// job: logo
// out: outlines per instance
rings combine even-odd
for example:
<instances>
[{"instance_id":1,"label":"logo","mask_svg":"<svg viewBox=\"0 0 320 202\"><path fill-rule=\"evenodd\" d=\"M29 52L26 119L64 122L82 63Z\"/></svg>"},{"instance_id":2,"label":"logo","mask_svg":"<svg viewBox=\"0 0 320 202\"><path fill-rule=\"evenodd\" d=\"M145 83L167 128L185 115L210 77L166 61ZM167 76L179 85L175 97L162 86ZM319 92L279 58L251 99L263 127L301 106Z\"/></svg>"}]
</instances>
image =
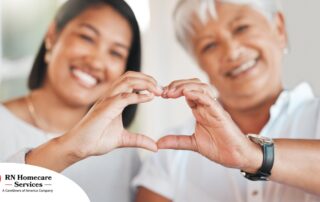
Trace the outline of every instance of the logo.
<instances>
[{"instance_id":1,"label":"logo","mask_svg":"<svg viewBox=\"0 0 320 202\"><path fill-rule=\"evenodd\" d=\"M0 176L0 183L1 181L1 174Z\"/></svg>"}]
</instances>

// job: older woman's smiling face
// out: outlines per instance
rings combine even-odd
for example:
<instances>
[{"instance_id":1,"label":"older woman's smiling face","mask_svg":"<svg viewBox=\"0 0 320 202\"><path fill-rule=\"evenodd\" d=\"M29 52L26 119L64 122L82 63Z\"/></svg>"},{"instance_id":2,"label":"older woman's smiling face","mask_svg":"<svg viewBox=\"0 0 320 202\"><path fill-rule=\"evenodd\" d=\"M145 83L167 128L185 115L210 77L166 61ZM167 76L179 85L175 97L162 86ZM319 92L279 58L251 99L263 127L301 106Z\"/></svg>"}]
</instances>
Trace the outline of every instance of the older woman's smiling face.
<instances>
[{"instance_id":1,"label":"older woman's smiling face","mask_svg":"<svg viewBox=\"0 0 320 202\"><path fill-rule=\"evenodd\" d=\"M283 19L281 14L276 15L273 20L268 20L262 13L246 5L242 5L227 3L217 3L216 8L218 17L215 19L210 18L206 24L202 24L195 18L193 24L195 32L192 38L192 43L195 56L202 69L207 73L212 84L216 87L219 92L221 101L227 106L244 109L253 105L259 104L272 95L278 94L282 90L281 77L281 65L283 54L283 50L286 46L286 36Z\"/></svg>"}]
</instances>

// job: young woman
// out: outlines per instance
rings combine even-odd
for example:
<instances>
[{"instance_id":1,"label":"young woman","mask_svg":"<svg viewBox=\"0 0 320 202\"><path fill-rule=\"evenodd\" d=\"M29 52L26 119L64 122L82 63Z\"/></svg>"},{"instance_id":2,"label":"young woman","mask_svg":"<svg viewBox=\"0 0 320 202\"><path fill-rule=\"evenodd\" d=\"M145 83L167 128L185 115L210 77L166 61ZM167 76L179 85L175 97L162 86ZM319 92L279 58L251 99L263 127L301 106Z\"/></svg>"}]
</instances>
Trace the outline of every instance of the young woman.
<instances>
[{"instance_id":1,"label":"young woman","mask_svg":"<svg viewBox=\"0 0 320 202\"><path fill-rule=\"evenodd\" d=\"M118 147L135 146L143 147L152 150L156 150L156 145L152 140L142 135L130 133L123 128L129 126L133 119L136 109L136 105L130 105L152 100L153 96L161 94L161 90L157 88L155 80L149 76L139 73L141 58L139 28L133 12L123 0L69 0L61 7L49 28L34 63L29 79L30 93L23 97L9 101L0 106L0 124L1 128L0 141L2 145L0 149L0 160L4 161L9 158L18 162L42 166L60 172L72 179L82 187L92 201L130 201L132 194L129 184L139 167L140 163L136 149L118 150L106 155L103 155ZM71 130L94 105L89 114L99 113L105 108L111 112L100 115L100 120L106 124L92 125L98 132L90 134L86 133L86 126L94 120L90 117L84 119L75 129ZM135 93L140 90L148 90L151 95L139 95ZM100 98L98 105L93 104ZM61 135L66 131L70 130L67 134ZM86 158L98 155L102 156Z\"/></svg>"}]
</instances>

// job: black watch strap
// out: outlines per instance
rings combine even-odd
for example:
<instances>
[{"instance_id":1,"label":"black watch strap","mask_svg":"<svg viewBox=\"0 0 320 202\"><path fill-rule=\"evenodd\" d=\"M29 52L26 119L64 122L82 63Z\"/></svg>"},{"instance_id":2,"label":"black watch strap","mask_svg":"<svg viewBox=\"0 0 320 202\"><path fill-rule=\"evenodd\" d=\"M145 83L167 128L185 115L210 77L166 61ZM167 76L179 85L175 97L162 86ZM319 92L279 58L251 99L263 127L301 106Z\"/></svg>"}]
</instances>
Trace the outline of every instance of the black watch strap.
<instances>
[{"instance_id":1,"label":"black watch strap","mask_svg":"<svg viewBox=\"0 0 320 202\"><path fill-rule=\"evenodd\" d=\"M263 152L263 162L261 168L258 170L261 172L269 175L270 177L271 173L271 170L273 166L274 160L274 147L273 143L271 144L265 144L262 146Z\"/></svg>"},{"instance_id":2,"label":"black watch strap","mask_svg":"<svg viewBox=\"0 0 320 202\"><path fill-rule=\"evenodd\" d=\"M268 178L271 174L272 166L273 168L274 158L274 144L272 143L265 143L261 145L263 153L263 160L262 165L258 171L256 172L258 173L249 173L243 172L244 175L247 179L255 181L263 181L268 180Z\"/></svg>"}]
</instances>

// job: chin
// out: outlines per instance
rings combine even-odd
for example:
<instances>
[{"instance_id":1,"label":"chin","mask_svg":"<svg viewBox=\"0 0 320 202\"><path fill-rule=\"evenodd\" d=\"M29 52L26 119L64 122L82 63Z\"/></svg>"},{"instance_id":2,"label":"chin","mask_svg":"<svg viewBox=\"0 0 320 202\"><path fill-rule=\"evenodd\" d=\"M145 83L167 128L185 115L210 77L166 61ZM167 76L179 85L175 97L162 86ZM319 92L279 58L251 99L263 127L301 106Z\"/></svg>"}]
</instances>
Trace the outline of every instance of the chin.
<instances>
[{"instance_id":1,"label":"chin","mask_svg":"<svg viewBox=\"0 0 320 202\"><path fill-rule=\"evenodd\" d=\"M74 95L70 94L63 96L63 98L64 102L69 106L73 108L78 108L89 107L94 104L97 99L92 99L93 96L85 95Z\"/></svg>"},{"instance_id":2,"label":"chin","mask_svg":"<svg viewBox=\"0 0 320 202\"><path fill-rule=\"evenodd\" d=\"M97 100L98 99L92 100L93 99L88 99L88 97L82 98L80 97L75 101L74 102L75 105L86 107L84 106L88 107L92 106Z\"/></svg>"},{"instance_id":3,"label":"chin","mask_svg":"<svg viewBox=\"0 0 320 202\"><path fill-rule=\"evenodd\" d=\"M257 86L253 87L239 88L232 90L234 91L230 93L228 97L227 95L224 99L225 104L226 104L233 108L242 109L242 110L245 109L250 108L250 107L255 105L260 102L264 99L265 99L265 93L263 92L267 92L264 89L260 88Z\"/></svg>"},{"instance_id":4,"label":"chin","mask_svg":"<svg viewBox=\"0 0 320 202\"><path fill-rule=\"evenodd\" d=\"M268 91L268 88L270 88L270 81L269 79L262 76L263 77L252 79L254 80L249 81L238 87L238 92L243 95L246 96L254 96L257 94L264 94L264 92Z\"/></svg>"},{"instance_id":5,"label":"chin","mask_svg":"<svg viewBox=\"0 0 320 202\"><path fill-rule=\"evenodd\" d=\"M250 111L260 105L263 100L264 99L262 99L258 97L254 97L245 96L241 97L238 97L231 100L230 98L229 101L225 101L224 105L228 107L227 108L242 112L249 111Z\"/></svg>"}]
</instances>

